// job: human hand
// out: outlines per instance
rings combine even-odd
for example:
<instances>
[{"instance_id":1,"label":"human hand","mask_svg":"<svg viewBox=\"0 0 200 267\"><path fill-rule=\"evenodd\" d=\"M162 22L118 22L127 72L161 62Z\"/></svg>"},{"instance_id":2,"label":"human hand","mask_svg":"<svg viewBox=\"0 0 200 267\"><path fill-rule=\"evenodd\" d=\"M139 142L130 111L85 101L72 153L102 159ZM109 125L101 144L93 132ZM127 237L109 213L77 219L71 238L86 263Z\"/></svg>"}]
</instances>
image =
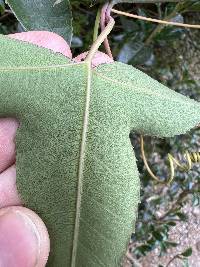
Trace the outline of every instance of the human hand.
<instances>
[{"instance_id":1,"label":"human hand","mask_svg":"<svg viewBox=\"0 0 200 267\"><path fill-rule=\"evenodd\" d=\"M17 191L16 182L15 151L15 135L19 124L16 119L10 118L0 118L0 193L0 267L44 267L47 261L48 257L50 244L47 230L44 224L37 214L30 210L22 206L22 202Z\"/></svg>"}]
</instances>

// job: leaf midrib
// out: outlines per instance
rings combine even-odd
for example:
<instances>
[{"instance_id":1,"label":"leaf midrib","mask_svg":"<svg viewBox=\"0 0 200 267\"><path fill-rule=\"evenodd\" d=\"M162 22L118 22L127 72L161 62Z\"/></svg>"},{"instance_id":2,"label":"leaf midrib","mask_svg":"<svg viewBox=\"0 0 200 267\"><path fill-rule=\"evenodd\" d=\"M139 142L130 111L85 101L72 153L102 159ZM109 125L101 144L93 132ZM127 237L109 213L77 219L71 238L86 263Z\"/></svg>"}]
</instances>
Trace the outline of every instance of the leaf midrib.
<instances>
[{"instance_id":1,"label":"leaf midrib","mask_svg":"<svg viewBox=\"0 0 200 267\"><path fill-rule=\"evenodd\" d=\"M80 217L81 203L82 197L83 177L84 164L86 145L89 120L90 97L91 95L91 76L92 78L91 62L86 63L87 71L87 81L86 88L85 107L83 121L82 135L80 149L79 164L78 164L77 191L76 212L75 218L74 233L73 243L72 250L72 254L71 267L76 267L77 250L79 234L80 222Z\"/></svg>"}]
</instances>

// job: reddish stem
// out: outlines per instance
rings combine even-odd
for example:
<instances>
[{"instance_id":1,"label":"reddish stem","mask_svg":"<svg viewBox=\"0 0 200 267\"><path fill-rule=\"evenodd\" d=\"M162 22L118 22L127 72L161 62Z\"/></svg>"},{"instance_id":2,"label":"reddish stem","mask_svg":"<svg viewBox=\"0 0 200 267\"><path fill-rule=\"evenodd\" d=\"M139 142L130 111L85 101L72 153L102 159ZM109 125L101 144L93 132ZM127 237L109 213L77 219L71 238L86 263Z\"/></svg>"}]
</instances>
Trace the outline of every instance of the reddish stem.
<instances>
[{"instance_id":1,"label":"reddish stem","mask_svg":"<svg viewBox=\"0 0 200 267\"><path fill-rule=\"evenodd\" d=\"M111 18L110 11L111 13L111 8L109 4L107 2L103 7L101 13L101 30L102 32L105 28L108 22L109 22ZM113 59L112 53L111 50L107 36L104 41L104 46L107 53L110 58Z\"/></svg>"}]
</instances>

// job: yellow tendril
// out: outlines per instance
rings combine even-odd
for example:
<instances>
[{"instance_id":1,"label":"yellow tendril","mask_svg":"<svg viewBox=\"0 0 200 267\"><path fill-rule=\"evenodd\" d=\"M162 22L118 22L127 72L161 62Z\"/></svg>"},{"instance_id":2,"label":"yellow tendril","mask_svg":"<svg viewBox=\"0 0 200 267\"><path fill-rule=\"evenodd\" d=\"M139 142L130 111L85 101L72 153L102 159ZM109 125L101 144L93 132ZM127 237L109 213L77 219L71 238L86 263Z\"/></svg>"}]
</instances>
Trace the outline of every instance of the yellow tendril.
<instances>
[{"instance_id":1,"label":"yellow tendril","mask_svg":"<svg viewBox=\"0 0 200 267\"><path fill-rule=\"evenodd\" d=\"M170 168L170 176L164 181L163 181L152 172L147 162L147 161L144 150L144 142L143 137L144 136L140 135L140 141L142 158L144 162L146 168L151 177L158 182L164 184L168 184L168 185L173 181L175 173L175 166L178 166L182 171L186 171L186 172L192 169L192 163L200 163L200 152L193 152L189 153L187 150L184 155L186 162L186 164L181 163L176 159L169 153L168 152L168 157Z\"/></svg>"}]
</instances>

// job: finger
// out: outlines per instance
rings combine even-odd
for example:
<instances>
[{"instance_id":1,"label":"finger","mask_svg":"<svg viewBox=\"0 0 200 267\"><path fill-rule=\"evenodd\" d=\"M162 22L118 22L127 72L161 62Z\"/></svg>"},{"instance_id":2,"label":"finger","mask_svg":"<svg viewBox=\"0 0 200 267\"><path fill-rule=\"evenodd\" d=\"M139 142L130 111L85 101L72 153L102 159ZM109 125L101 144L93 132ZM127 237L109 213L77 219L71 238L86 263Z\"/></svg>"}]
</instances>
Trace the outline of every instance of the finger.
<instances>
[{"instance_id":1,"label":"finger","mask_svg":"<svg viewBox=\"0 0 200 267\"><path fill-rule=\"evenodd\" d=\"M15 160L15 137L17 129L19 125L18 121L16 119L12 118L0 118L0 173L13 164Z\"/></svg>"},{"instance_id":2,"label":"finger","mask_svg":"<svg viewBox=\"0 0 200 267\"><path fill-rule=\"evenodd\" d=\"M92 60L92 67L94 68L102 64L109 64L114 62L112 58L110 58L107 54L97 51ZM86 57L88 54L88 52L85 52L81 54L74 58L74 61L78 63L86 59Z\"/></svg>"},{"instance_id":3,"label":"finger","mask_svg":"<svg viewBox=\"0 0 200 267\"><path fill-rule=\"evenodd\" d=\"M48 258L50 245L48 233L46 228L44 224L40 218L34 212L23 207L9 207L0 210L0 266L5 267L44 267L46 264Z\"/></svg>"},{"instance_id":4,"label":"finger","mask_svg":"<svg viewBox=\"0 0 200 267\"><path fill-rule=\"evenodd\" d=\"M20 205L22 204L22 202L17 191L16 182L16 169L15 165L13 165L5 171L0 174L0 208L7 207L7 206Z\"/></svg>"},{"instance_id":5,"label":"finger","mask_svg":"<svg viewBox=\"0 0 200 267\"><path fill-rule=\"evenodd\" d=\"M55 33L46 31L31 31L27 32L24 32L7 35L11 38L16 39L23 41L24 41L37 45L41 47L47 48L59 53L60 53L69 58L72 58L72 55L71 50L68 44L62 37Z\"/></svg>"}]
</instances>

